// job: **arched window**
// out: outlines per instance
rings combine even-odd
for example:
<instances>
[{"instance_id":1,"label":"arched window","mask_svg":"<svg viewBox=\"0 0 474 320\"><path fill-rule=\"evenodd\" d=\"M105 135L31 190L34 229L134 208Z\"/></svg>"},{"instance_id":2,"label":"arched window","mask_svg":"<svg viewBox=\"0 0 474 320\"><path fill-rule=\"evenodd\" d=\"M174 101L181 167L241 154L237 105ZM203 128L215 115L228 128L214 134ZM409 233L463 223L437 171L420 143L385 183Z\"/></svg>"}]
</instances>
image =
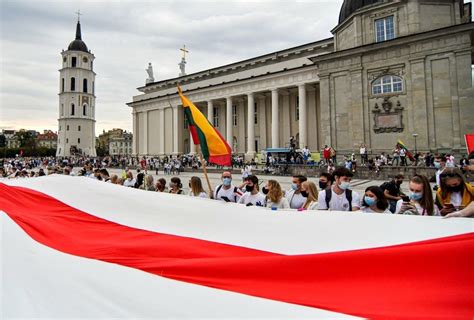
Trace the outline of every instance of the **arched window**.
<instances>
[{"instance_id":1,"label":"arched window","mask_svg":"<svg viewBox=\"0 0 474 320\"><path fill-rule=\"evenodd\" d=\"M372 93L373 95L393 93L402 92L403 90L403 81L401 77L390 75L386 75L375 79L372 83Z\"/></svg>"},{"instance_id":2,"label":"arched window","mask_svg":"<svg viewBox=\"0 0 474 320\"><path fill-rule=\"evenodd\" d=\"M83 79L83 92L86 93L88 92L88 84L87 79Z\"/></svg>"},{"instance_id":3,"label":"arched window","mask_svg":"<svg viewBox=\"0 0 474 320\"><path fill-rule=\"evenodd\" d=\"M71 115L75 115L75 105L73 104L71 104Z\"/></svg>"},{"instance_id":4,"label":"arched window","mask_svg":"<svg viewBox=\"0 0 474 320\"><path fill-rule=\"evenodd\" d=\"M77 63L77 58L76 57L72 57L72 67L75 68Z\"/></svg>"},{"instance_id":5,"label":"arched window","mask_svg":"<svg viewBox=\"0 0 474 320\"><path fill-rule=\"evenodd\" d=\"M69 131L69 125L67 125L66 128L67 131Z\"/></svg>"},{"instance_id":6,"label":"arched window","mask_svg":"<svg viewBox=\"0 0 474 320\"><path fill-rule=\"evenodd\" d=\"M84 104L83 107L83 116L87 116L87 104Z\"/></svg>"},{"instance_id":7,"label":"arched window","mask_svg":"<svg viewBox=\"0 0 474 320\"><path fill-rule=\"evenodd\" d=\"M81 131L81 126L79 124L78 128L78 131Z\"/></svg>"},{"instance_id":8,"label":"arched window","mask_svg":"<svg viewBox=\"0 0 474 320\"><path fill-rule=\"evenodd\" d=\"M64 92L65 88L65 80L66 79L62 78L61 88L61 92Z\"/></svg>"},{"instance_id":9,"label":"arched window","mask_svg":"<svg viewBox=\"0 0 474 320\"><path fill-rule=\"evenodd\" d=\"M71 77L71 87L70 85L71 91L75 91L75 78L73 77Z\"/></svg>"}]
</instances>

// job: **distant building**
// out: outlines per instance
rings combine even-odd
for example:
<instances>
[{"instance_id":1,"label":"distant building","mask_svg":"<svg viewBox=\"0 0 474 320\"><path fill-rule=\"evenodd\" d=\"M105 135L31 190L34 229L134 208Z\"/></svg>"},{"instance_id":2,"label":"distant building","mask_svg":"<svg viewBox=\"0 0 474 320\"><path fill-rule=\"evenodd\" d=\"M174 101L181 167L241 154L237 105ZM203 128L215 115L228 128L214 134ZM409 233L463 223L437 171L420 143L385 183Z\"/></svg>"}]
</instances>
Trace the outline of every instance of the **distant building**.
<instances>
[{"instance_id":1,"label":"distant building","mask_svg":"<svg viewBox=\"0 0 474 320\"><path fill-rule=\"evenodd\" d=\"M62 60L62 67L60 70L59 111L58 128L57 156L68 156L77 154L88 156L96 156L95 139L95 73L93 70L93 62L95 58L82 39L80 22L77 23L75 40L70 43L67 50L61 52Z\"/></svg>"},{"instance_id":2,"label":"distant building","mask_svg":"<svg viewBox=\"0 0 474 320\"><path fill-rule=\"evenodd\" d=\"M3 130L2 133L5 137L6 141L6 147L9 148L19 148L20 146L20 142L17 137L16 134L16 130Z\"/></svg>"},{"instance_id":3,"label":"distant building","mask_svg":"<svg viewBox=\"0 0 474 320\"><path fill-rule=\"evenodd\" d=\"M52 149L56 149L57 147L57 141L58 135L54 132L50 130L44 130L44 132L36 137L37 145L39 147L43 147Z\"/></svg>"},{"instance_id":4,"label":"distant building","mask_svg":"<svg viewBox=\"0 0 474 320\"><path fill-rule=\"evenodd\" d=\"M132 152L132 145L133 137L132 133L126 131L118 128L113 129L102 133L98 138L98 146L104 150L106 154L113 155L130 155Z\"/></svg>"}]
</instances>

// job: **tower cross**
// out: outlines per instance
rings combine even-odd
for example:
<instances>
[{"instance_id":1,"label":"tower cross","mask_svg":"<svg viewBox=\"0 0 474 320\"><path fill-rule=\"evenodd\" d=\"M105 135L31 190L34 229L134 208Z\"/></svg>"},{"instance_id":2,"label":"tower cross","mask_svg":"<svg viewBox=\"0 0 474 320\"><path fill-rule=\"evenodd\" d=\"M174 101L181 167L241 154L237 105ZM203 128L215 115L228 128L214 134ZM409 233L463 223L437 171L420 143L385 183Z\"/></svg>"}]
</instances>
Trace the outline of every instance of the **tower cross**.
<instances>
[{"instance_id":1,"label":"tower cross","mask_svg":"<svg viewBox=\"0 0 474 320\"><path fill-rule=\"evenodd\" d=\"M77 12L75 12L78 16L78 21L80 21L80 15L84 15L80 13L80 9L79 8Z\"/></svg>"},{"instance_id":2,"label":"tower cross","mask_svg":"<svg viewBox=\"0 0 474 320\"><path fill-rule=\"evenodd\" d=\"M183 45L183 48L179 48L181 49L179 50L183 52L183 59L185 59L186 53L189 53L189 51L187 50L185 45Z\"/></svg>"}]
</instances>

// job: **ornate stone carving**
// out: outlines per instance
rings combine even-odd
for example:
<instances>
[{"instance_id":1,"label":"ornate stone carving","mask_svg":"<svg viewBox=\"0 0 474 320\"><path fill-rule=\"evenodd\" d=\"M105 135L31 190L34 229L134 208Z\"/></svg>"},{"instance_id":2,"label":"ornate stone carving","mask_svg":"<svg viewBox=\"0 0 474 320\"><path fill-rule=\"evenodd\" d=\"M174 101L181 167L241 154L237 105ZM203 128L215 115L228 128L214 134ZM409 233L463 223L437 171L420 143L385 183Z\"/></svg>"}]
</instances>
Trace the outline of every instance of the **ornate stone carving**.
<instances>
[{"instance_id":1,"label":"ornate stone carving","mask_svg":"<svg viewBox=\"0 0 474 320\"><path fill-rule=\"evenodd\" d=\"M403 121L403 116L402 112L404 108L401 105L400 101L398 99L395 107L393 107L393 103L390 101L389 97L384 97L382 104L382 110L376 102L372 111L374 115L374 133L403 132L404 128Z\"/></svg>"}]
</instances>

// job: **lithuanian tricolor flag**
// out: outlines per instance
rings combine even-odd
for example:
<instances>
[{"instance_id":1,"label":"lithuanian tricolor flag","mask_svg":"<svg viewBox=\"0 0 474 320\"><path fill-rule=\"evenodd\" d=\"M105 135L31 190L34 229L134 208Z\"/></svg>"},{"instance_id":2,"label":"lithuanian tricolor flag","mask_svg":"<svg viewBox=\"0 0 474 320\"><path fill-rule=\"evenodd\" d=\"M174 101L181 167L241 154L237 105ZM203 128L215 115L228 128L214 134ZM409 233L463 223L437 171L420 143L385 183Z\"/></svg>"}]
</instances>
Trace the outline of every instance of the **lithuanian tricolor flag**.
<instances>
[{"instance_id":1,"label":"lithuanian tricolor flag","mask_svg":"<svg viewBox=\"0 0 474 320\"><path fill-rule=\"evenodd\" d=\"M404 143L400 140L397 141L399 142L397 142L401 149L402 148L406 150L406 154L410 160L411 161L415 161L415 159L413 155L408 149Z\"/></svg>"},{"instance_id":2,"label":"lithuanian tricolor flag","mask_svg":"<svg viewBox=\"0 0 474 320\"><path fill-rule=\"evenodd\" d=\"M188 121L188 128L192 137L193 141L195 145L201 145L201 149L203 156L208 162L220 165L227 166L231 166L231 157L232 151L226 140L221 135L216 128L214 128L208 120L190 100L182 94L181 88L178 85L178 92L181 99L185 115Z\"/></svg>"}]
</instances>

